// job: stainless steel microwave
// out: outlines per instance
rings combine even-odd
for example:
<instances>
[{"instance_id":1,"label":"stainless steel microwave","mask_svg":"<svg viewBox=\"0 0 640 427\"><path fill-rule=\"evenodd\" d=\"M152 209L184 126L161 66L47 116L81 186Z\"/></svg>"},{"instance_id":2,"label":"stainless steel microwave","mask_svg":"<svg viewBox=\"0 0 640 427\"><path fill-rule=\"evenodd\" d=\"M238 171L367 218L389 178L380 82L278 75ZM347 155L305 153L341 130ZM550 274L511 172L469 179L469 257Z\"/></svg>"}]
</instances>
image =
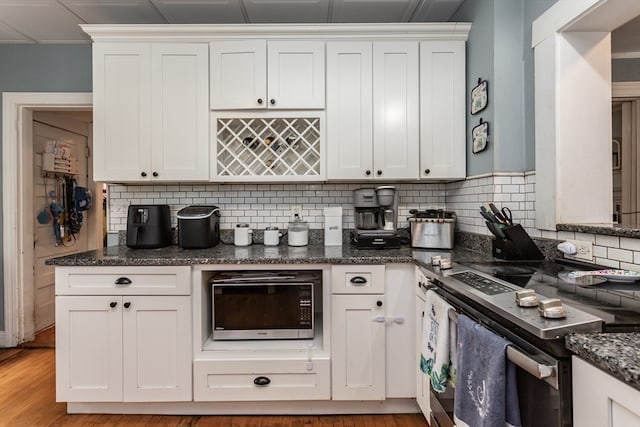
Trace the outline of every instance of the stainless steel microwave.
<instances>
[{"instance_id":1,"label":"stainless steel microwave","mask_svg":"<svg viewBox=\"0 0 640 427\"><path fill-rule=\"evenodd\" d=\"M247 340L270 339L308 339L314 337L314 283L289 280L266 276L240 280L221 280L212 282L212 340Z\"/></svg>"}]
</instances>

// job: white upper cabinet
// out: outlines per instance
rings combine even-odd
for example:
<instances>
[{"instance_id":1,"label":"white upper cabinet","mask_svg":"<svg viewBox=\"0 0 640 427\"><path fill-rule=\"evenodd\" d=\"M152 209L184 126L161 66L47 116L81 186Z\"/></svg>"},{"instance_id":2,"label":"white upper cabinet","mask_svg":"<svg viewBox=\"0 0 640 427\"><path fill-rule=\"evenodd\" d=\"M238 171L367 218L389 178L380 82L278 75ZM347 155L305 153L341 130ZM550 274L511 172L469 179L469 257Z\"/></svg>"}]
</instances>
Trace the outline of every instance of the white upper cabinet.
<instances>
[{"instance_id":1,"label":"white upper cabinet","mask_svg":"<svg viewBox=\"0 0 640 427\"><path fill-rule=\"evenodd\" d=\"M360 180L369 178L388 179L417 179L419 159L419 100L418 41L391 41L387 42L331 42L327 44L327 81L328 179L347 179Z\"/></svg>"},{"instance_id":2,"label":"white upper cabinet","mask_svg":"<svg viewBox=\"0 0 640 427\"><path fill-rule=\"evenodd\" d=\"M150 76L151 72L150 47L145 43L132 43L122 44L105 43L93 45L93 73L94 167L93 176L95 181L110 181L114 180L133 181L142 179L141 173L145 171L150 177L151 121L151 93Z\"/></svg>"},{"instance_id":3,"label":"white upper cabinet","mask_svg":"<svg viewBox=\"0 0 640 427\"><path fill-rule=\"evenodd\" d=\"M416 178L419 164L419 81L418 58L418 42L406 41L390 41L388 42L376 42L373 46L373 63L374 67L373 82L373 115L374 173L375 177L386 179L395 179Z\"/></svg>"},{"instance_id":4,"label":"white upper cabinet","mask_svg":"<svg viewBox=\"0 0 640 427\"><path fill-rule=\"evenodd\" d=\"M327 158L327 174L330 179L351 179L356 180L372 177L373 159L373 110L372 97L373 81L372 42L327 42Z\"/></svg>"},{"instance_id":5,"label":"white upper cabinet","mask_svg":"<svg viewBox=\"0 0 640 427\"><path fill-rule=\"evenodd\" d=\"M204 43L197 44L181 43L96 43L93 48L94 120L94 180L109 182L156 181L207 181L209 177L208 148L209 119L207 110L208 84L208 45Z\"/></svg>"},{"instance_id":6,"label":"white upper cabinet","mask_svg":"<svg viewBox=\"0 0 640 427\"><path fill-rule=\"evenodd\" d=\"M421 73L420 90L420 178L447 179L466 178L465 116L465 41L425 41L420 43L420 69Z\"/></svg>"},{"instance_id":7,"label":"white upper cabinet","mask_svg":"<svg viewBox=\"0 0 640 427\"><path fill-rule=\"evenodd\" d=\"M324 41L285 41L243 40L241 41L218 41L211 43L210 54L211 99L210 104L212 110L259 109L323 109L325 104L325 86Z\"/></svg>"}]
</instances>

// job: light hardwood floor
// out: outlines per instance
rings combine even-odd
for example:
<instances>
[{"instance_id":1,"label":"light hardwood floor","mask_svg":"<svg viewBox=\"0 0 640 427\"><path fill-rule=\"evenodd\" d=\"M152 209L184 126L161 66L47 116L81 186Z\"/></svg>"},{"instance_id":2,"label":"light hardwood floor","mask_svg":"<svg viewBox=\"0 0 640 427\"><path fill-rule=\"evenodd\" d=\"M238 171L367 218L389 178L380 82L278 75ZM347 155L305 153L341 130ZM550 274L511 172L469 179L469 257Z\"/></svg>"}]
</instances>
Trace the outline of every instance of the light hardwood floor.
<instances>
[{"instance_id":1,"label":"light hardwood floor","mask_svg":"<svg viewBox=\"0 0 640 427\"><path fill-rule=\"evenodd\" d=\"M55 403L55 350L51 348L23 348L15 351L11 357L0 362L0 427L77 426L168 426L255 427L299 427L303 426L342 427L429 427L422 414L343 416L161 416L139 415L66 415L66 403ZM1 353L13 350L2 350Z\"/></svg>"}]
</instances>

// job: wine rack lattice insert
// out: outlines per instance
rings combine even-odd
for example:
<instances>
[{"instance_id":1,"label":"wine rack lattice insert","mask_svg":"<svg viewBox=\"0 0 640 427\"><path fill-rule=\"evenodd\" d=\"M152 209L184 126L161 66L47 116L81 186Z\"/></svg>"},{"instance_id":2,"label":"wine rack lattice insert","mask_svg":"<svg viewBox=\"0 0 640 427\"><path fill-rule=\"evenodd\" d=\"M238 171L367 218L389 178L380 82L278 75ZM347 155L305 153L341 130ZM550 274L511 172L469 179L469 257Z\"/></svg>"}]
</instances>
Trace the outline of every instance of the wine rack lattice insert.
<instances>
[{"instance_id":1,"label":"wine rack lattice insert","mask_svg":"<svg viewBox=\"0 0 640 427\"><path fill-rule=\"evenodd\" d=\"M320 117L299 118L217 118L217 168L219 176L320 176Z\"/></svg>"}]
</instances>

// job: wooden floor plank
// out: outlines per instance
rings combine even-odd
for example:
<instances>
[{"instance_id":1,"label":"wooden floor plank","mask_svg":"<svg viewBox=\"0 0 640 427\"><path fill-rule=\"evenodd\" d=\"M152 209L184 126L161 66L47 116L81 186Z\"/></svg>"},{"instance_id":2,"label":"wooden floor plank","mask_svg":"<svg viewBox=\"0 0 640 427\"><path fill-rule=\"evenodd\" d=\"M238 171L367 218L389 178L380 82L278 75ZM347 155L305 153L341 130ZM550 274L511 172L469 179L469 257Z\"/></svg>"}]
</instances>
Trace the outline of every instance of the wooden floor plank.
<instances>
[{"instance_id":1,"label":"wooden floor plank","mask_svg":"<svg viewBox=\"0 0 640 427\"><path fill-rule=\"evenodd\" d=\"M0 427L53 427L66 426L151 427L161 426L174 427L428 427L426 420L420 414L379 415L263 416L181 416L147 415L91 414L66 414L66 403L55 403L55 350L51 348L25 348L19 350L13 357L0 363Z\"/></svg>"}]
</instances>

